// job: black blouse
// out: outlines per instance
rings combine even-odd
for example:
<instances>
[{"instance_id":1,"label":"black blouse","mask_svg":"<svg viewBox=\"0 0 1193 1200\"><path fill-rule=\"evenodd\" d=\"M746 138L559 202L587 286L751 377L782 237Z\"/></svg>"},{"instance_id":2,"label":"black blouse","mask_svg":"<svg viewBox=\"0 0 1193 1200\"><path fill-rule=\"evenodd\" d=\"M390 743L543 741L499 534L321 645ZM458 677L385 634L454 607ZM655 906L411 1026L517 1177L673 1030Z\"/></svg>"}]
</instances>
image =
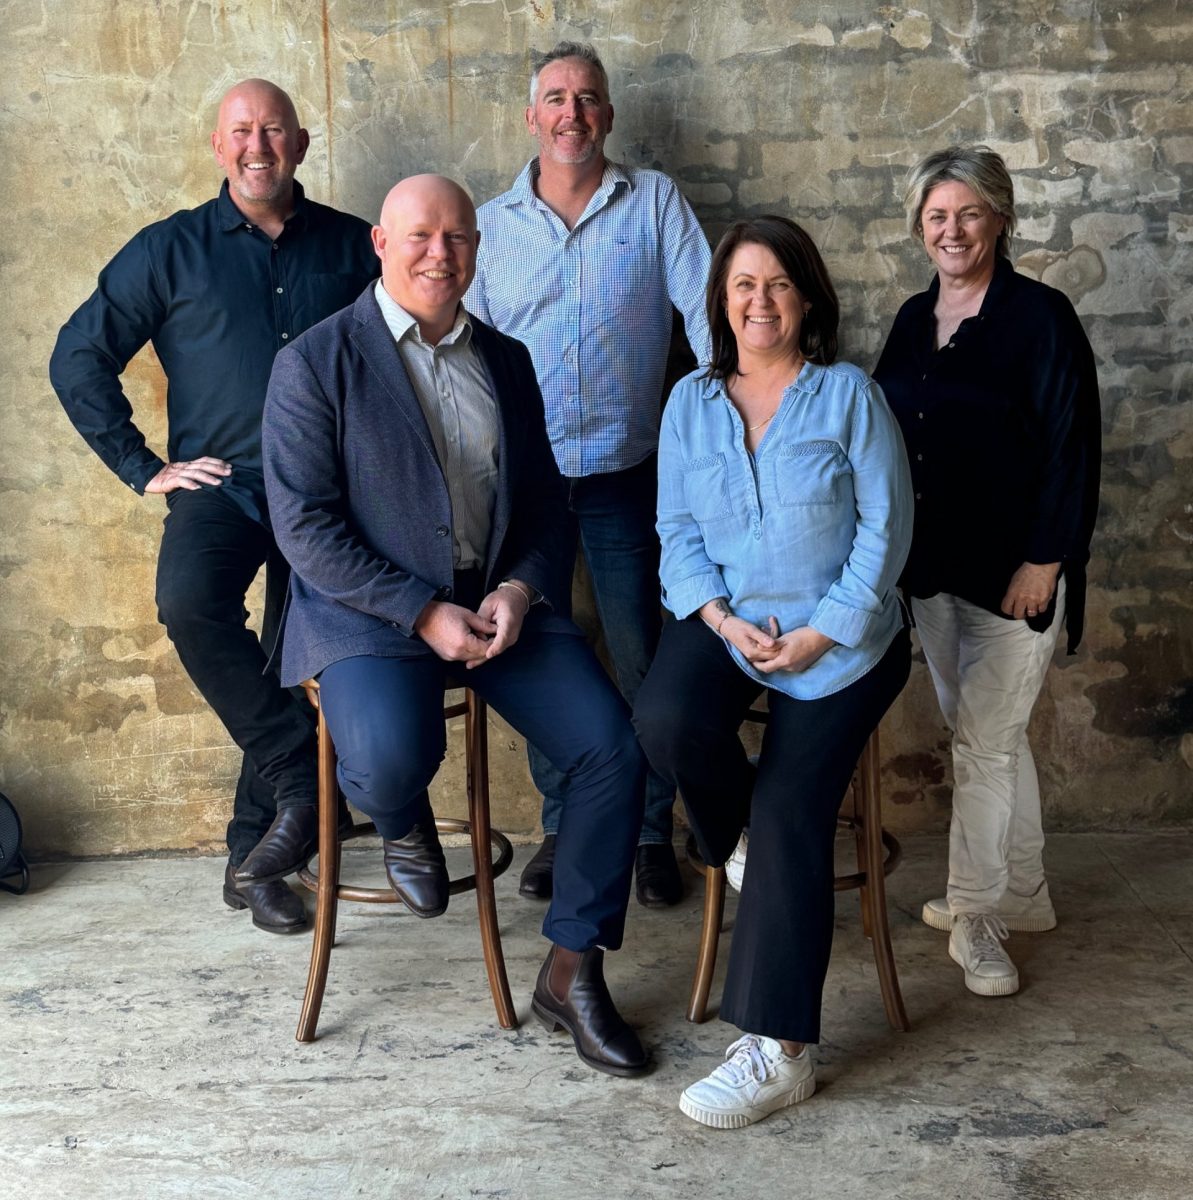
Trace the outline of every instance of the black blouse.
<instances>
[{"instance_id":1,"label":"black blouse","mask_svg":"<svg viewBox=\"0 0 1193 1200\"><path fill-rule=\"evenodd\" d=\"M1101 426L1099 397L1093 351L1071 303L1061 292L1015 272L1008 260L1000 258L978 315L964 320L946 346L935 349L937 278L927 291L910 298L898 313L874 373L902 429L910 462L916 503L913 543L901 583L907 593L923 599L946 591L997 615L1011 577L1021 564L1061 562L1066 584L1066 622L1069 654L1081 641L1085 600L1085 568L1098 505ZM1039 632L1049 627L1054 616L1054 603L1027 624Z\"/></svg>"}]
</instances>

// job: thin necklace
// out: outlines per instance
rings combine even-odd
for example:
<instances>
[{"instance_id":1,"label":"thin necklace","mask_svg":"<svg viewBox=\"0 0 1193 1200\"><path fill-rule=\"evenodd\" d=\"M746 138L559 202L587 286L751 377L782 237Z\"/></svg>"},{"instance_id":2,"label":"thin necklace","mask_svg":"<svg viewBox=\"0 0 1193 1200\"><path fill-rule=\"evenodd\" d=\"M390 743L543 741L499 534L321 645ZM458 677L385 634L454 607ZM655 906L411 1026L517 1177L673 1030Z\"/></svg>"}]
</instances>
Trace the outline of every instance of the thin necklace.
<instances>
[{"instance_id":1,"label":"thin necklace","mask_svg":"<svg viewBox=\"0 0 1193 1200\"><path fill-rule=\"evenodd\" d=\"M764 419L756 424L745 427L747 431L754 431L769 423L777 413L777 408L773 412Z\"/></svg>"}]
</instances>

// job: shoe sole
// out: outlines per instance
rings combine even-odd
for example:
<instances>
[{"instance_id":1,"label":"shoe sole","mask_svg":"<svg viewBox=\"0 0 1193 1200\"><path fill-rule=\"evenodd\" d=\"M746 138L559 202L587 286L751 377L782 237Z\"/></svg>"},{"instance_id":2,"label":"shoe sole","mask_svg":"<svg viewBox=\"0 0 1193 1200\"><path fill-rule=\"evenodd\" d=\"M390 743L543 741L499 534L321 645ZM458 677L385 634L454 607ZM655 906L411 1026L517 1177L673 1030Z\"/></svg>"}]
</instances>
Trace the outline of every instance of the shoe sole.
<instances>
[{"instance_id":1,"label":"shoe sole","mask_svg":"<svg viewBox=\"0 0 1193 1200\"><path fill-rule=\"evenodd\" d=\"M742 1128L759 1121L779 1110L807 1099L815 1092L816 1081L814 1074L789 1092L781 1094L765 1106L751 1108L748 1113L739 1112L729 1113L703 1107L690 1100L685 1093L680 1096L679 1107L684 1114L701 1124L714 1129L733 1129Z\"/></svg>"},{"instance_id":2,"label":"shoe sole","mask_svg":"<svg viewBox=\"0 0 1193 1200\"><path fill-rule=\"evenodd\" d=\"M527 886L520 884L518 890L518 895L525 898L543 901L549 901L552 897L552 892L550 889L546 890L541 890L534 886Z\"/></svg>"},{"instance_id":3,"label":"shoe sole","mask_svg":"<svg viewBox=\"0 0 1193 1200\"><path fill-rule=\"evenodd\" d=\"M1057 924L1055 913L1049 915L1012 917L996 913L1011 932L1046 932L1056 928ZM951 932L953 919L951 913L943 913L933 908L929 902L924 903L921 913L921 921L931 928L944 932Z\"/></svg>"},{"instance_id":4,"label":"shoe sole","mask_svg":"<svg viewBox=\"0 0 1193 1200\"><path fill-rule=\"evenodd\" d=\"M252 919L253 925L264 931L281 935L295 934L306 932L309 928L309 919L304 919L303 924L271 925L258 920L254 911ZM248 902L237 892L227 888L223 888L223 897L225 904L230 908L238 911L251 908Z\"/></svg>"},{"instance_id":5,"label":"shoe sole","mask_svg":"<svg viewBox=\"0 0 1193 1200\"><path fill-rule=\"evenodd\" d=\"M547 1032L552 1033L562 1030L571 1036L578 1057L587 1065L596 1070L609 1075L626 1078L638 1077L648 1073L650 1066L649 1061L637 1067L622 1067L592 1059L583 1053L576 1036L570 1025L561 1018L541 1007L536 999L532 999L532 1012Z\"/></svg>"},{"instance_id":6,"label":"shoe sole","mask_svg":"<svg viewBox=\"0 0 1193 1200\"><path fill-rule=\"evenodd\" d=\"M988 997L1006 996L1016 993L1019 989L1019 978L1017 970L1013 976L993 977L979 976L969 971L950 945L949 950L950 957L957 965L962 966L964 973L965 987L975 994Z\"/></svg>"}]
</instances>

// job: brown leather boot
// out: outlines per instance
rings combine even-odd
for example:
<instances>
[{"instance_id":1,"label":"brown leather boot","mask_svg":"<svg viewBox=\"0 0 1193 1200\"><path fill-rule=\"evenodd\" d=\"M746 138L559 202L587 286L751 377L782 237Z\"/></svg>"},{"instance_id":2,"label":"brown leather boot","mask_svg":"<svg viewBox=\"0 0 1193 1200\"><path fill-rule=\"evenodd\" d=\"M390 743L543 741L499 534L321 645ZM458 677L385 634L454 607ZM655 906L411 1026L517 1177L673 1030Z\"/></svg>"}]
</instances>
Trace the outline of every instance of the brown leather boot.
<instances>
[{"instance_id":1,"label":"brown leather boot","mask_svg":"<svg viewBox=\"0 0 1193 1200\"><path fill-rule=\"evenodd\" d=\"M627 1077L640 1076L648 1070L649 1060L636 1034L623 1019L614 1004L603 977L603 950L597 947L578 953L553 944L540 971L532 1000L532 1010L550 1033L562 1028L572 1035L578 1056L588 1065L605 1073Z\"/></svg>"}]
</instances>

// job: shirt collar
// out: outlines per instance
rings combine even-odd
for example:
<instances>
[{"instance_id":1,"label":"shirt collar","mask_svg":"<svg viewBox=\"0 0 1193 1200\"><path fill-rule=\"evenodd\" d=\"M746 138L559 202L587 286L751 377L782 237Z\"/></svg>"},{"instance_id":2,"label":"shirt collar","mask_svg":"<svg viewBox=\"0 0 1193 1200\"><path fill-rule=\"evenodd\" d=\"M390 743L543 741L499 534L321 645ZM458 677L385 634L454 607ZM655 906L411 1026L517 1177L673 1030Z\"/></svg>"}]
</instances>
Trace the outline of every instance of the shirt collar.
<instances>
[{"instance_id":1,"label":"shirt collar","mask_svg":"<svg viewBox=\"0 0 1193 1200\"><path fill-rule=\"evenodd\" d=\"M252 223L246 215L239 210L230 195L229 182L225 177L217 199L217 210L220 230L226 232ZM294 179L294 211L285 223L287 229L301 230L306 227L308 212L304 190L298 181Z\"/></svg>"},{"instance_id":2,"label":"shirt collar","mask_svg":"<svg viewBox=\"0 0 1193 1200\"><path fill-rule=\"evenodd\" d=\"M540 158L536 155L526 165L515 180L509 191L501 199L508 206L519 204L534 206L542 204L533 188L541 172ZM601 181L595 194L607 199L618 186L623 185L628 189L633 190L633 180L621 165L606 159Z\"/></svg>"},{"instance_id":3,"label":"shirt collar","mask_svg":"<svg viewBox=\"0 0 1193 1200\"><path fill-rule=\"evenodd\" d=\"M382 281L378 280L375 286L375 296L386 324L397 343L406 339L430 349L434 348L423 341L417 320L395 301L384 288ZM462 347L470 343L472 332L471 317L463 307L459 304L453 328L439 341L438 346L458 344Z\"/></svg>"},{"instance_id":4,"label":"shirt collar","mask_svg":"<svg viewBox=\"0 0 1193 1200\"><path fill-rule=\"evenodd\" d=\"M811 394L816 392L820 387L826 368L822 365L806 360L794 381L784 389L784 395L793 389ZM705 378L702 399L710 400L722 396L729 399L724 379L711 379Z\"/></svg>"}]
</instances>

